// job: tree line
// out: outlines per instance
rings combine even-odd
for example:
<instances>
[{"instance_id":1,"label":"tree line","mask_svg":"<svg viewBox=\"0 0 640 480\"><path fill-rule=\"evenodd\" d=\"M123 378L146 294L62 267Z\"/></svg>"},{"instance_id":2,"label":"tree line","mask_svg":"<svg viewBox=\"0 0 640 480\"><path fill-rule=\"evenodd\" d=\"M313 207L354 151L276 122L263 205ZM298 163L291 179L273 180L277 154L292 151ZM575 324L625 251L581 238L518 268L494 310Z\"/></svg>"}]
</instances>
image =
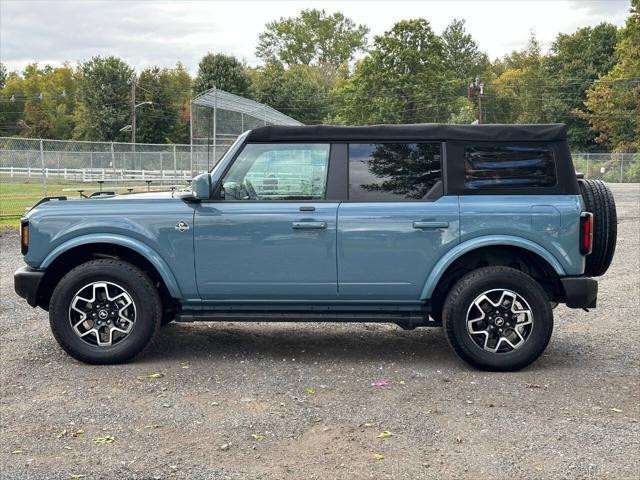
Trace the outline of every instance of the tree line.
<instances>
[{"instance_id":1,"label":"tree line","mask_svg":"<svg viewBox=\"0 0 640 480\"><path fill-rule=\"evenodd\" d=\"M265 103L306 124L332 123L350 125L429 122L448 123L533 123L560 122L568 124L571 149L582 151L640 151L640 0L632 0L630 13L623 28L606 23L558 35L545 55L533 33L526 47L492 62L467 31L463 20L453 20L443 32L435 32L427 19L400 20L383 34L368 40L369 28L339 13L328 14L324 10L306 9L294 18L282 18L266 24L255 51L262 63L254 68L234 56L210 52L201 59L194 79L179 62L172 68L149 67L138 73L121 58L96 56L75 66L28 65L22 72L10 72L0 63L0 135L102 141L127 141L130 133L121 130L130 122L132 78L136 79L136 102L153 102L138 108L136 136L138 142L159 143L189 143L189 101L194 95L213 87Z\"/></svg>"}]
</instances>

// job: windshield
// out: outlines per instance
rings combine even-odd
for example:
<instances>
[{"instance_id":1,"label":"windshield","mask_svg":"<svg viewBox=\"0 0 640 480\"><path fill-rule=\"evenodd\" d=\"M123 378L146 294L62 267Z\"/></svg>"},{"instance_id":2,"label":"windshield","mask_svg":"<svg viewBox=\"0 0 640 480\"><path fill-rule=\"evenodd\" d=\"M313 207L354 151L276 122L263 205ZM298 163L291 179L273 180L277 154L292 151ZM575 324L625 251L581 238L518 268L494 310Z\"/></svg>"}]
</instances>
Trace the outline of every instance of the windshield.
<instances>
[{"instance_id":1,"label":"windshield","mask_svg":"<svg viewBox=\"0 0 640 480\"><path fill-rule=\"evenodd\" d=\"M214 173L220 166L226 164L230 158L234 157L239 148L244 142L245 138L249 135L250 130L240 135L227 150L223 155L219 162L214 165L210 171L210 173Z\"/></svg>"}]
</instances>

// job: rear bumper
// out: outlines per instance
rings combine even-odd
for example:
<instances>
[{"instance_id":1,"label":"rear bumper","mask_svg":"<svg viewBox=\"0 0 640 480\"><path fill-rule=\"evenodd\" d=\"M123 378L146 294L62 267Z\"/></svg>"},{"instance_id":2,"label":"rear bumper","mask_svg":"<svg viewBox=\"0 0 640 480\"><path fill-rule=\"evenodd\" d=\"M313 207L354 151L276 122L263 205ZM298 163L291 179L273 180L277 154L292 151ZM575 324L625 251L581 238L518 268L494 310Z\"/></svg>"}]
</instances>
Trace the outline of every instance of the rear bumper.
<instances>
[{"instance_id":1,"label":"rear bumper","mask_svg":"<svg viewBox=\"0 0 640 480\"><path fill-rule=\"evenodd\" d=\"M45 272L44 270L38 270L28 267L23 267L14 272L14 288L16 293L21 297L27 300L28 304L33 307L37 307L37 296L39 287Z\"/></svg>"},{"instance_id":2,"label":"rear bumper","mask_svg":"<svg viewBox=\"0 0 640 480\"><path fill-rule=\"evenodd\" d=\"M561 278L560 280L564 289L566 306L570 308L595 308L596 306L598 289L598 282L588 277L569 277L567 278Z\"/></svg>"}]
</instances>

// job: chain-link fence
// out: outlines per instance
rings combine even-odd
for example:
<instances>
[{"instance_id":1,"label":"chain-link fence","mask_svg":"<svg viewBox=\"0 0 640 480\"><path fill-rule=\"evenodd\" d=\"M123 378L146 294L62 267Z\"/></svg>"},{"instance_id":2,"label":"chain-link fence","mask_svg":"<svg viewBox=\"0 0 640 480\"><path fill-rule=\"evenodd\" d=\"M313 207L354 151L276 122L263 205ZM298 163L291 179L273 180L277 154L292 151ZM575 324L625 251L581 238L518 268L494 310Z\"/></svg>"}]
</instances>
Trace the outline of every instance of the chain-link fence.
<instances>
[{"instance_id":1,"label":"chain-link fence","mask_svg":"<svg viewBox=\"0 0 640 480\"><path fill-rule=\"evenodd\" d=\"M91 142L48 140L0 137L0 217L19 216L42 196L71 195L89 194L101 190L109 191L144 190L174 186L186 186L193 176L210 169L219 159L238 134L229 134L229 141L217 144L215 154L211 144L180 145L176 144L137 144L110 142ZM586 178L602 179L609 182L640 182L640 153L572 153L576 171L584 174Z\"/></svg>"}]
</instances>

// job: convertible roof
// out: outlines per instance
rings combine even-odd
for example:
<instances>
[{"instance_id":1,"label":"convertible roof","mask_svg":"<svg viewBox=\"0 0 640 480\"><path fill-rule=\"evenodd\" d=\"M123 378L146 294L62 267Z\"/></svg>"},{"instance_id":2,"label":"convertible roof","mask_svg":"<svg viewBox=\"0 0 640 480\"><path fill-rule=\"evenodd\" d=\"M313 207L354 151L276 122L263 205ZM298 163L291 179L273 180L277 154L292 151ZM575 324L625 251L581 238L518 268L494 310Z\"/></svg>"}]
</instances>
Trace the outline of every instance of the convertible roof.
<instances>
[{"instance_id":1,"label":"convertible roof","mask_svg":"<svg viewBox=\"0 0 640 480\"><path fill-rule=\"evenodd\" d=\"M247 141L252 142L265 142L330 141L334 142L353 141L468 141L557 141L566 139L566 126L562 124L538 124L516 125L496 124L468 125L428 124L413 124L409 125L338 126L328 125L302 126L290 126L280 125L260 127L250 131Z\"/></svg>"}]
</instances>

